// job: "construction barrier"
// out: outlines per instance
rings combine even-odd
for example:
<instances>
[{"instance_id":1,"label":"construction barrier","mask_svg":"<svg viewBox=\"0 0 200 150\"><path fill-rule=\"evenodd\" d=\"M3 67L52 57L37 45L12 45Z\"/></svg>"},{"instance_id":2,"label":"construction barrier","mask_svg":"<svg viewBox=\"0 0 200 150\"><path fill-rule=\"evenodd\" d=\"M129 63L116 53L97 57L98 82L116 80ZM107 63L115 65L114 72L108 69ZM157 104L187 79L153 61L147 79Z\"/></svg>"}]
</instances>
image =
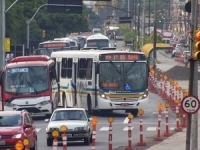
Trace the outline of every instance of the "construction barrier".
<instances>
[{"instance_id":1,"label":"construction barrier","mask_svg":"<svg viewBox=\"0 0 200 150\"><path fill-rule=\"evenodd\" d=\"M59 132L57 130L53 130L55 131L52 131L52 137L54 138L53 143L53 150L57 150L58 146L58 139L57 139L59 135Z\"/></svg>"},{"instance_id":2,"label":"construction barrier","mask_svg":"<svg viewBox=\"0 0 200 150\"><path fill-rule=\"evenodd\" d=\"M108 142L109 140L108 146L108 150L112 150L112 123L114 122L114 118L113 117L109 117L108 119L109 127L109 133Z\"/></svg>"},{"instance_id":3,"label":"construction barrier","mask_svg":"<svg viewBox=\"0 0 200 150\"><path fill-rule=\"evenodd\" d=\"M133 150L132 147L132 126L131 122L134 117L132 114L128 114L128 150Z\"/></svg>"},{"instance_id":4,"label":"construction barrier","mask_svg":"<svg viewBox=\"0 0 200 150\"><path fill-rule=\"evenodd\" d=\"M183 97L188 95L188 92L179 85L178 82L168 78L163 72L159 70L155 70L152 68L150 69L149 78L149 91L153 92L153 93L157 94L170 105L170 109L175 112L176 112L178 108L178 114L176 114L178 118L177 117L178 122L175 123L178 123L178 129L176 126L177 131L182 131L181 128L182 127L186 127L187 121L186 114L182 110L180 107L181 102L183 98ZM177 107L176 100L179 100L179 103Z\"/></svg>"},{"instance_id":5,"label":"construction barrier","mask_svg":"<svg viewBox=\"0 0 200 150\"><path fill-rule=\"evenodd\" d=\"M67 126L63 125L60 127L60 130L62 134L63 148L63 150L67 150L67 130L68 130Z\"/></svg>"},{"instance_id":6,"label":"construction barrier","mask_svg":"<svg viewBox=\"0 0 200 150\"><path fill-rule=\"evenodd\" d=\"M165 131L163 135L166 137L172 136L171 135L171 134L169 130L169 120L168 116L169 118L168 114L168 110L170 106L169 102L168 104L167 102L165 105L166 110L165 113L165 121L166 125L165 123L166 126Z\"/></svg>"},{"instance_id":7,"label":"construction barrier","mask_svg":"<svg viewBox=\"0 0 200 150\"><path fill-rule=\"evenodd\" d=\"M93 117L91 121L92 123L92 150L95 150L96 134L96 126L98 122L98 120L95 116L94 119Z\"/></svg>"},{"instance_id":8,"label":"construction barrier","mask_svg":"<svg viewBox=\"0 0 200 150\"><path fill-rule=\"evenodd\" d=\"M22 141L18 141L15 145L15 150L24 150L24 143L23 145Z\"/></svg>"},{"instance_id":9,"label":"construction barrier","mask_svg":"<svg viewBox=\"0 0 200 150\"><path fill-rule=\"evenodd\" d=\"M157 132L157 136L153 139L156 141L162 141L161 134L161 117L162 109L163 107L161 103L159 104L158 105L158 121Z\"/></svg>"},{"instance_id":10,"label":"construction barrier","mask_svg":"<svg viewBox=\"0 0 200 150\"><path fill-rule=\"evenodd\" d=\"M140 125L140 140L137 144L137 146L146 146L146 143L144 142L143 135L143 126L142 121L143 123L142 117L144 113L145 112L144 111L142 109L138 110Z\"/></svg>"}]
</instances>

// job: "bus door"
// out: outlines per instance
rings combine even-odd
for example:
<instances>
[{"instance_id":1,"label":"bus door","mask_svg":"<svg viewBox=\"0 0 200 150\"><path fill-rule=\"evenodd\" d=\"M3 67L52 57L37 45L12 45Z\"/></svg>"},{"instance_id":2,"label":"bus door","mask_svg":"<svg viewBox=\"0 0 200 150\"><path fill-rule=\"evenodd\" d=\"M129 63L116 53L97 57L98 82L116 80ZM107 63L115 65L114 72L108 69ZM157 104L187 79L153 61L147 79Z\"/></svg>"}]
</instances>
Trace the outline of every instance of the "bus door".
<instances>
[{"instance_id":1,"label":"bus door","mask_svg":"<svg viewBox=\"0 0 200 150\"><path fill-rule=\"evenodd\" d=\"M98 104L97 99L98 90L99 84L98 86L99 74L99 66L98 62L94 60L93 65L93 69L91 70L94 70L92 74L93 74L93 77L94 81L93 79L94 83L93 81L94 93L94 98L93 96L94 104L94 108L97 108Z\"/></svg>"}]
</instances>

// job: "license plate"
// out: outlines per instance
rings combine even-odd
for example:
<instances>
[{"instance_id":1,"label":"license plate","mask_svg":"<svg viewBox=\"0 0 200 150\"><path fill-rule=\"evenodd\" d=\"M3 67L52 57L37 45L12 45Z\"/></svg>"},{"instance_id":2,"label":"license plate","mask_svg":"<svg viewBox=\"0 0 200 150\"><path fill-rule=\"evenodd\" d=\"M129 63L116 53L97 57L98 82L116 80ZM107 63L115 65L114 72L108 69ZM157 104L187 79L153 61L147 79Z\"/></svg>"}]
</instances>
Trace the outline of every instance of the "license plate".
<instances>
[{"instance_id":1,"label":"license plate","mask_svg":"<svg viewBox=\"0 0 200 150\"><path fill-rule=\"evenodd\" d=\"M125 106L123 107L128 106L129 106L129 103L121 103L121 106Z\"/></svg>"},{"instance_id":2,"label":"license plate","mask_svg":"<svg viewBox=\"0 0 200 150\"><path fill-rule=\"evenodd\" d=\"M72 137L72 134L67 134L67 137Z\"/></svg>"},{"instance_id":3,"label":"license plate","mask_svg":"<svg viewBox=\"0 0 200 150\"><path fill-rule=\"evenodd\" d=\"M5 141L0 141L0 145L5 145Z\"/></svg>"}]
</instances>

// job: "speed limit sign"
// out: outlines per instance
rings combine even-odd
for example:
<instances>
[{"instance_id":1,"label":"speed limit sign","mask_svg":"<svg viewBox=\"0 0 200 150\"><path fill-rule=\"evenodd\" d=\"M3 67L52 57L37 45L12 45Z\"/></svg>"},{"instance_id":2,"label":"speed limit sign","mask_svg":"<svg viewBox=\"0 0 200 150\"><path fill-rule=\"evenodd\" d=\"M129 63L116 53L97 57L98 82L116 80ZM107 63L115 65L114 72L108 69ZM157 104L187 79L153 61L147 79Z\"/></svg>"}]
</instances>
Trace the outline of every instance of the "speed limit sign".
<instances>
[{"instance_id":1,"label":"speed limit sign","mask_svg":"<svg viewBox=\"0 0 200 150\"><path fill-rule=\"evenodd\" d=\"M181 103L181 106L184 112L188 114L192 114L196 113L199 109L200 105L199 99L195 96L188 96L184 97Z\"/></svg>"}]
</instances>

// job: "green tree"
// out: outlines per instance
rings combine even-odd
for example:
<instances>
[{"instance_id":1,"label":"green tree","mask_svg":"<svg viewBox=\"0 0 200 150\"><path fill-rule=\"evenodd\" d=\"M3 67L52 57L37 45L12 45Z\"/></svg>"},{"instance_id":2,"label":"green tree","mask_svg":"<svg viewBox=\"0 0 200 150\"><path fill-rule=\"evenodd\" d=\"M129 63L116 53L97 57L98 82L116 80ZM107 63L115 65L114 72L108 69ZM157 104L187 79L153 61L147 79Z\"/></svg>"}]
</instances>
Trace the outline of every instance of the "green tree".
<instances>
[{"instance_id":1,"label":"green tree","mask_svg":"<svg viewBox=\"0 0 200 150\"><path fill-rule=\"evenodd\" d=\"M46 35L45 40L49 40L57 37L66 36L67 33L74 32L82 32L89 31L88 20L87 16L95 12L87 11L86 7L83 7L83 13L81 14L73 14L55 13L51 13L47 12L47 8L45 7L39 11L30 25L30 41L41 41L42 39L42 30L46 30ZM48 0L36 0L32 1L28 0L22 0L24 1L20 1L9 10L6 14L6 37L12 38L11 39L11 43L15 43L22 44L26 43L26 31L27 33L26 21L30 19L39 7L43 4L48 3ZM6 7L10 6L14 1L15 0L7 0L6 3Z\"/></svg>"}]
</instances>

